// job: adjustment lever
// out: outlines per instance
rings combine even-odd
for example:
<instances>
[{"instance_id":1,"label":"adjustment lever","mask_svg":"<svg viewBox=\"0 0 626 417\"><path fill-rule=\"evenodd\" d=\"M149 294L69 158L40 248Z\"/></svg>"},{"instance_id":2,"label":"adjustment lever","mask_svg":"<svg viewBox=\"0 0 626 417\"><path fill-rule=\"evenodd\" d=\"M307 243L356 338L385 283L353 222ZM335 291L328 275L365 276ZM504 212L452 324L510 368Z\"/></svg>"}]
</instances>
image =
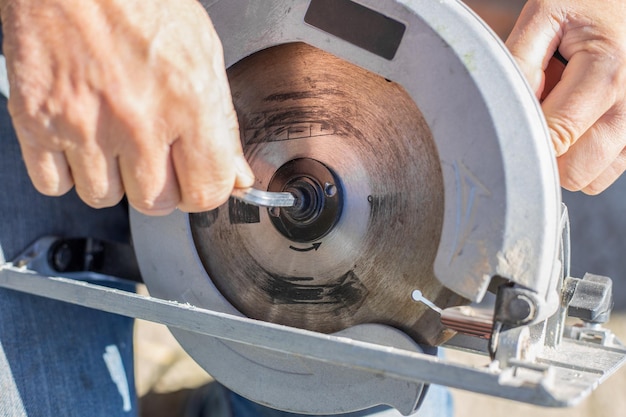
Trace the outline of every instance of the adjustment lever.
<instances>
[{"instance_id":1,"label":"adjustment lever","mask_svg":"<svg viewBox=\"0 0 626 417\"><path fill-rule=\"evenodd\" d=\"M290 192L276 192L264 191L251 187L249 188L237 188L232 191L231 196L248 204L265 207L293 207L296 205L297 201L296 197Z\"/></svg>"}]
</instances>

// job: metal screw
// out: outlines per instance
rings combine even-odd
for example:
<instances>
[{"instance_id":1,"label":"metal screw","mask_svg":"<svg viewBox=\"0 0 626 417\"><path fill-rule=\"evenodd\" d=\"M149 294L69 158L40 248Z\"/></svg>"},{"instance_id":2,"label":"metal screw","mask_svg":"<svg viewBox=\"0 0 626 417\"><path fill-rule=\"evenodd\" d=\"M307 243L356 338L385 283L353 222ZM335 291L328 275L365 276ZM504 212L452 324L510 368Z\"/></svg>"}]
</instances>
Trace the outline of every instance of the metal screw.
<instances>
[{"instance_id":1,"label":"metal screw","mask_svg":"<svg viewBox=\"0 0 626 417\"><path fill-rule=\"evenodd\" d=\"M516 321L520 322L524 322L528 320L532 320L535 314L535 308L534 304L531 299L526 296L521 294L517 294L508 304L507 309L510 317Z\"/></svg>"},{"instance_id":2,"label":"metal screw","mask_svg":"<svg viewBox=\"0 0 626 417\"><path fill-rule=\"evenodd\" d=\"M280 208L278 207L270 207L269 210L268 209L270 215L274 217L279 217L280 215Z\"/></svg>"},{"instance_id":3,"label":"metal screw","mask_svg":"<svg viewBox=\"0 0 626 417\"><path fill-rule=\"evenodd\" d=\"M324 192L327 197L331 197L335 196L337 192L337 188L336 185L328 182L327 181L324 185Z\"/></svg>"}]
</instances>

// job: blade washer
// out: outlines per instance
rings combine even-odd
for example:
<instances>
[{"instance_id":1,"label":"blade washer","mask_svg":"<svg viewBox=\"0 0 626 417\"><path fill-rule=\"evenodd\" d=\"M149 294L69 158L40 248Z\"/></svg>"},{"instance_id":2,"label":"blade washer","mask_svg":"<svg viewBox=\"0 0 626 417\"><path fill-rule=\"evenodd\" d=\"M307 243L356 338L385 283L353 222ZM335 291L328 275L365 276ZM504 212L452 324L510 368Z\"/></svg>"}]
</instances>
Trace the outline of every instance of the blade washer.
<instances>
[{"instance_id":1,"label":"blade washer","mask_svg":"<svg viewBox=\"0 0 626 417\"><path fill-rule=\"evenodd\" d=\"M276 229L286 237L296 242L305 243L317 240L327 235L340 218L343 205L343 192L339 181L329 168L320 162L310 158L299 158L288 162L279 168L270 182L268 191L279 192L289 192L296 196L296 207L280 209L276 207L268 209L269 216Z\"/></svg>"}]
</instances>

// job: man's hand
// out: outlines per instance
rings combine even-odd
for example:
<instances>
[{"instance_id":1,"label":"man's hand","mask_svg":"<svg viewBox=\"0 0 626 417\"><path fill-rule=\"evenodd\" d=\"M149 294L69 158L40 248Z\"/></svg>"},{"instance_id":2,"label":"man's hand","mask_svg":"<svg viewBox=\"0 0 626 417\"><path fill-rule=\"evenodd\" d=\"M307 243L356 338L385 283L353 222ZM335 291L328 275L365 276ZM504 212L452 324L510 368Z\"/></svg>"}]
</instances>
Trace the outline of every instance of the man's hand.
<instances>
[{"instance_id":1,"label":"man's hand","mask_svg":"<svg viewBox=\"0 0 626 417\"><path fill-rule=\"evenodd\" d=\"M201 211L214 208L226 200L234 187L250 187L255 179L242 155L238 126L225 73L221 44L203 7L195 0L0 0L0 9L11 92L9 106L29 174L36 188L46 195L61 195L75 186L80 198L93 207L113 206L126 194L131 205L143 213L156 215L167 214L177 207L186 211Z\"/></svg>"},{"instance_id":2,"label":"man's hand","mask_svg":"<svg viewBox=\"0 0 626 417\"><path fill-rule=\"evenodd\" d=\"M626 170L626 2L622 0L529 0L524 8L516 25L507 41L507 45L518 62L538 97L545 97L542 104L558 159L558 164L563 187L574 191L581 190L590 194L596 194L604 190ZM551 91L544 91L548 85L545 74L552 72L552 65L558 65L552 57L557 49L568 62L560 80Z\"/></svg>"}]
</instances>

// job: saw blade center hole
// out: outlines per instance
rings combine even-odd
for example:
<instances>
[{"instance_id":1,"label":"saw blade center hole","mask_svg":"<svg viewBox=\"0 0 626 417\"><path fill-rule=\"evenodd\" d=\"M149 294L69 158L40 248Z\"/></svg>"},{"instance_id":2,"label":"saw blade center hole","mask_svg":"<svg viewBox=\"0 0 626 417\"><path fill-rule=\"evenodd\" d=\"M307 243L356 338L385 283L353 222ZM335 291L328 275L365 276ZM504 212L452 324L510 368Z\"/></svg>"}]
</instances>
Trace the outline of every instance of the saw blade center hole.
<instances>
[{"instance_id":1,"label":"saw blade center hole","mask_svg":"<svg viewBox=\"0 0 626 417\"><path fill-rule=\"evenodd\" d=\"M316 220L320 215L324 205L324 199L325 193L321 190L321 185L311 178L305 177L296 178L288 183L284 190L293 194L296 200L295 206L289 208L283 209L285 216L289 217L294 222L298 222L302 224L307 224Z\"/></svg>"},{"instance_id":2,"label":"saw blade center hole","mask_svg":"<svg viewBox=\"0 0 626 417\"><path fill-rule=\"evenodd\" d=\"M278 168L269 184L268 190L275 192L288 192L295 196L296 202L295 207L285 208L274 207L267 210L272 222L278 231L291 240L298 242L310 242L320 239L330 232L340 218L343 204L343 193L341 185L338 179L328 167L319 161L309 158L299 158L290 161Z\"/></svg>"}]
</instances>

